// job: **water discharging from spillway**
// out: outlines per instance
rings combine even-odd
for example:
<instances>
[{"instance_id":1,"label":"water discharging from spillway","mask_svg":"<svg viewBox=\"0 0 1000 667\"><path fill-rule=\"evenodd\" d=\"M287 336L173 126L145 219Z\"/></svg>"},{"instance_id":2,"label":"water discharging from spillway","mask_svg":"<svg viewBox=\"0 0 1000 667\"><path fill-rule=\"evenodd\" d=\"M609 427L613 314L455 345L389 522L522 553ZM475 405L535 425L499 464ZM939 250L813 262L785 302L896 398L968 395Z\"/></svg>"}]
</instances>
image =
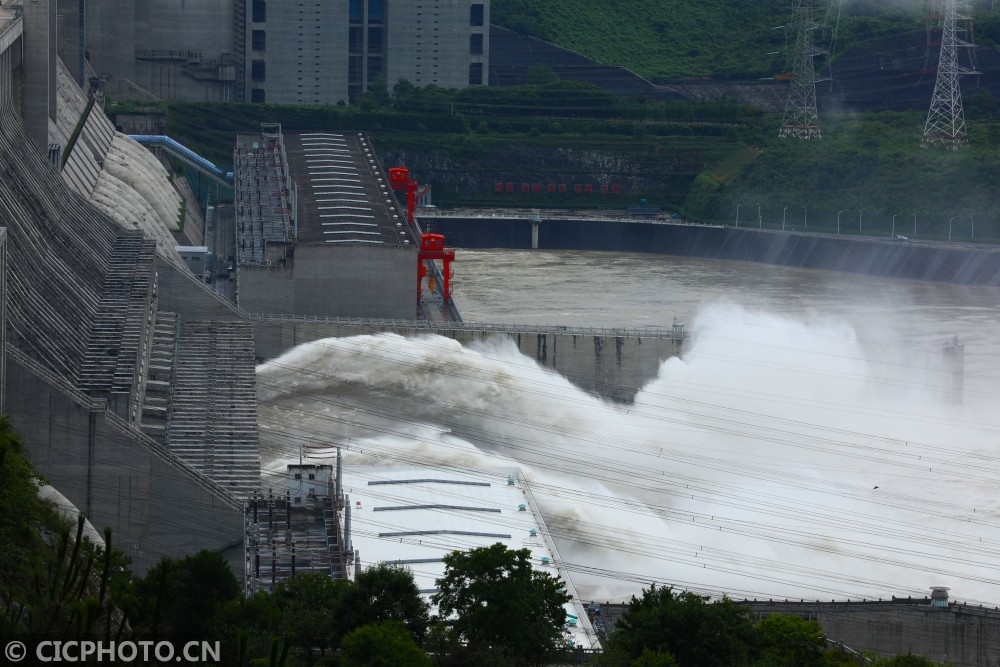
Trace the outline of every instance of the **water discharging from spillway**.
<instances>
[{"instance_id":1,"label":"water discharging from spillway","mask_svg":"<svg viewBox=\"0 0 1000 667\"><path fill-rule=\"evenodd\" d=\"M692 324L696 337L683 359L669 359L631 405L611 404L582 392L559 375L541 368L502 339L468 349L442 337L361 336L306 344L258 368L263 455L267 466L278 470L301 452L321 458L337 446L345 447L345 463L475 467L516 464L524 470L565 562L584 598L615 599L655 582L735 597L872 598L924 594L931 585L949 585L961 600L1000 601L1000 578L993 567L1000 555L1000 520L996 487L1000 421L986 409L998 396L965 392L964 404L956 406L951 369L928 356L861 343L845 322L751 312L732 304L704 306Z\"/></svg>"}]
</instances>

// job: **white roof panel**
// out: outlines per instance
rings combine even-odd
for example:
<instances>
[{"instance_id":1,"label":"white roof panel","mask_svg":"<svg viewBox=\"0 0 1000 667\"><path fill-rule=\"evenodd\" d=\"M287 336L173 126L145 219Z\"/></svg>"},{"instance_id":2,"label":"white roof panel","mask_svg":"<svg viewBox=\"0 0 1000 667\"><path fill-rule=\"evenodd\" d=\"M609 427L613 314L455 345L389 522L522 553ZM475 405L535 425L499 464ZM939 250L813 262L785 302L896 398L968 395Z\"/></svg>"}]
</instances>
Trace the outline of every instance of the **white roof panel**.
<instances>
[{"instance_id":1,"label":"white roof panel","mask_svg":"<svg viewBox=\"0 0 1000 667\"><path fill-rule=\"evenodd\" d=\"M517 469L474 470L411 468L380 466L344 466L343 491L348 495L352 513L351 539L364 567L383 562L403 565L413 572L418 588L428 597L436 591L436 580L444 574L443 557L453 551L488 546L500 542L510 549L529 548L533 567L562 578L574 600L566 605L567 614L579 619L575 627L566 626L566 640L588 648L597 646L596 636L587 620L586 611L577 597L567 574L558 570L557 556L546 537L546 530Z\"/></svg>"}]
</instances>

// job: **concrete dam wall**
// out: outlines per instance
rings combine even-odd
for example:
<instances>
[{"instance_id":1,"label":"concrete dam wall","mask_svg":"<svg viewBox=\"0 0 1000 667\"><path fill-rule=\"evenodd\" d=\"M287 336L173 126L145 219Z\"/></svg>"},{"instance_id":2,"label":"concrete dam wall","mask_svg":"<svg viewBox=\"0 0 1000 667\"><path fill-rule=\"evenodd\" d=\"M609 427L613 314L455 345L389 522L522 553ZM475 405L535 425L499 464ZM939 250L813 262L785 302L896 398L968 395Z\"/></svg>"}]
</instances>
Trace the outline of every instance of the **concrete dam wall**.
<instances>
[{"instance_id":1,"label":"concrete dam wall","mask_svg":"<svg viewBox=\"0 0 1000 667\"><path fill-rule=\"evenodd\" d=\"M812 269L823 269L896 278L961 284L1000 286L1000 250L989 246L982 247L878 238L855 237L645 221L577 219L543 219L539 224L525 218L466 217L423 217L423 224L444 235L450 246L469 248L532 248L533 233L537 233L537 247L549 249L624 251L755 262Z\"/></svg>"},{"instance_id":2,"label":"concrete dam wall","mask_svg":"<svg viewBox=\"0 0 1000 667\"><path fill-rule=\"evenodd\" d=\"M505 336L511 339L523 354L535 360L539 365L556 371L584 390L612 400L631 402L637 391L656 376L661 362L680 353L683 337L666 330L626 330L517 327L466 323L431 326L421 322L301 318L289 316L253 316L256 353L261 360L274 358L302 343L334 337L342 337L389 332L404 336L437 335L451 338L465 345L497 336Z\"/></svg>"},{"instance_id":3,"label":"concrete dam wall","mask_svg":"<svg viewBox=\"0 0 1000 667\"><path fill-rule=\"evenodd\" d=\"M1000 610L955 603L940 607L932 606L930 598L894 598L890 600L817 601L737 600L737 604L748 606L754 618L761 620L773 614L795 616L818 623L829 640L857 652L871 652L885 657L910 653L956 667L997 667L1000 663ZM603 627L610 631L627 610L628 604L599 604Z\"/></svg>"},{"instance_id":4,"label":"concrete dam wall","mask_svg":"<svg viewBox=\"0 0 1000 667\"><path fill-rule=\"evenodd\" d=\"M133 568L142 573L163 556L181 557L204 548L224 554L238 572L243 570L243 499L259 483L252 336L248 323L209 323L208 342L200 345L198 317L227 318L228 310L189 273L164 262L157 272L154 242L133 231L124 231L66 183L58 171L37 152L11 105L0 108L0 226L7 227L5 288L7 373L4 379L6 411L25 440L32 464L100 530L111 526L114 544L133 559ZM184 439L185 430L197 434L196 448ZM179 406L177 396L186 392L194 398ZM158 275L164 278L161 302ZM177 307L177 312L166 312L161 306Z\"/></svg>"}]
</instances>

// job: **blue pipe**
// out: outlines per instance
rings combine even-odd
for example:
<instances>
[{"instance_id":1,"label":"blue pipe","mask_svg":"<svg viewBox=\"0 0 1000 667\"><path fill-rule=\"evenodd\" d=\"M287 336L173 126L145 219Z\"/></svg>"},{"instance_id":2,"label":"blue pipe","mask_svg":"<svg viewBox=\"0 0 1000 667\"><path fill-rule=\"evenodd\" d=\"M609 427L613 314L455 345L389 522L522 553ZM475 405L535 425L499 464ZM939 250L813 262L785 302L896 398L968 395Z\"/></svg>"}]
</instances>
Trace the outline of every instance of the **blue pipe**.
<instances>
[{"instance_id":1,"label":"blue pipe","mask_svg":"<svg viewBox=\"0 0 1000 667\"><path fill-rule=\"evenodd\" d=\"M189 164L205 173L230 186L233 184L233 172L224 172L218 167L212 163L168 136L164 135L127 135L132 139L145 146L160 146Z\"/></svg>"}]
</instances>

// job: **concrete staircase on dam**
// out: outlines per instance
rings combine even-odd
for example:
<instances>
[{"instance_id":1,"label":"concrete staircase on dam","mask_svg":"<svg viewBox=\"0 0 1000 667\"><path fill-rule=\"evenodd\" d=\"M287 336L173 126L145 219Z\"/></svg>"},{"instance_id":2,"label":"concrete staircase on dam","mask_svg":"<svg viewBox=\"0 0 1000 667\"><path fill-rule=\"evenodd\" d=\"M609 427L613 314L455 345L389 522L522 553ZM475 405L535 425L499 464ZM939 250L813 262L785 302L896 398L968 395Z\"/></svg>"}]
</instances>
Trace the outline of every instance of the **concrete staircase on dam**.
<instances>
[{"instance_id":1,"label":"concrete staircase on dam","mask_svg":"<svg viewBox=\"0 0 1000 667\"><path fill-rule=\"evenodd\" d=\"M258 446L254 346L252 326L244 322L182 322L177 348L178 354L175 364L175 379L168 411L168 428L166 441L172 453L207 475L237 497L246 498L260 485L260 456Z\"/></svg>"},{"instance_id":2,"label":"concrete staircase on dam","mask_svg":"<svg viewBox=\"0 0 1000 667\"><path fill-rule=\"evenodd\" d=\"M85 357L80 372L79 387L95 398L106 401L112 411L130 423L138 422L150 333L149 329L155 307L153 297L155 244L139 236L127 236L118 238L104 282L102 297L93 323Z\"/></svg>"},{"instance_id":3,"label":"concrete staircase on dam","mask_svg":"<svg viewBox=\"0 0 1000 667\"><path fill-rule=\"evenodd\" d=\"M174 374L176 349L178 341L179 318L175 313L161 311L156 314L148 368L148 375L142 409L141 430L161 444L165 444L169 405Z\"/></svg>"}]
</instances>

